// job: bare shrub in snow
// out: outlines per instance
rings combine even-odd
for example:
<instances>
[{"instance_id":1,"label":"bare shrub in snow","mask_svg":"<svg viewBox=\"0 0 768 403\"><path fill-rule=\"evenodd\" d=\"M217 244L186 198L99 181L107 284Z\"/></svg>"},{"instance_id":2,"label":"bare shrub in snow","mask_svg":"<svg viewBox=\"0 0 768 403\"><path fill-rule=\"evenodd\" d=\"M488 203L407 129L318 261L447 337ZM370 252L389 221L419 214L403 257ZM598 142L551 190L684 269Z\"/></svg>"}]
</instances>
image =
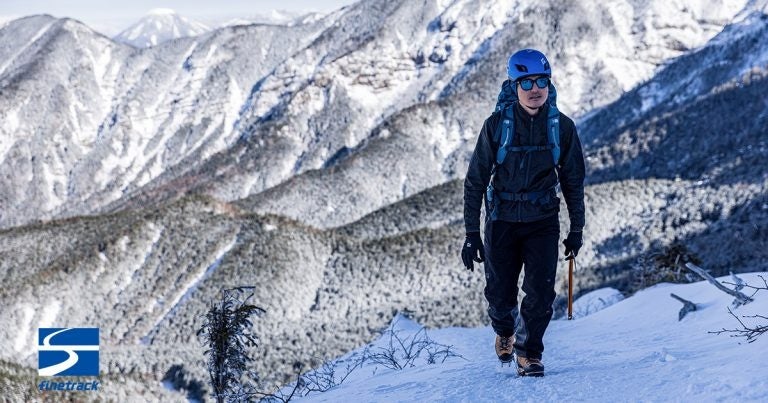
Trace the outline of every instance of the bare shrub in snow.
<instances>
[{"instance_id":1,"label":"bare shrub in snow","mask_svg":"<svg viewBox=\"0 0 768 403\"><path fill-rule=\"evenodd\" d=\"M684 245L675 243L660 250L658 248L638 258L636 262L632 267L632 287L635 291L649 287L656 284L664 282L679 283L689 283L697 279L683 267L686 262L698 263L699 259L690 253Z\"/></svg>"},{"instance_id":2,"label":"bare shrub in snow","mask_svg":"<svg viewBox=\"0 0 768 403\"><path fill-rule=\"evenodd\" d=\"M742 337L746 338L747 342L750 343L754 342L758 336L768 332L768 323L763 324L749 325L745 324L742 318L756 318L766 320L768 320L768 317L761 315L747 315L740 318L732 312L730 308L728 308L728 312L738 321L741 327L736 329L726 329L724 328L718 331L711 331L708 333L717 334L730 334L731 337Z\"/></svg>"},{"instance_id":3,"label":"bare shrub in snow","mask_svg":"<svg viewBox=\"0 0 768 403\"><path fill-rule=\"evenodd\" d=\"M301 373L304 367L302 363L298 362L293 365L297 375L297 381L272 393L257 392L252 394L263 397L259 400L264 403L279 402L288 402L292 400L294 396L306 396L311 393L316 392L322 393L342 384L352 372L362 366L365 358L355 354L348 359L325 362L318 368L309 372L303 374ZM340 368L344 365L343 369Z\"/></svg>"},{"instance_id":4,"label":"bare shrub in snow","mask_svg":"<svg viewBox=\"0 0 768 403\"><path fill-rule=\"evenodd\" d=\"M712 331L708 333L717 334L730 334L731 337L744 337L748 343L754 342L757 337L768 332L768 323L749 325L745 324L742 319L762 319L768 321L768 316L760 315L747 315L740 318L728 308L728 312L738 321L740 328L732 329L722 329L718 331ZM735 286L737 291L743 289L751 289L755 292L749 297L752 298L756 293L762 290L768 291L768 280L760 274L760 277L763 282L763 286L753 286L743 282L738 277L733 276L737 283L724 282L727 284Z\"/></svg>"},{"instance_id":5,"label":"bare shrub in snow","mask_svg":"<svg viewBox=\"0 0 768 403\"><path fill-rule=\"evenodd\" d=\"M313 392L324 392L343 383L353 371L361 367L364 362L364 357L360 357L353 355L350 359L323 363L321 367L304 375L303 377L304 387L304 395ZM340 367L345 364L343 369Z\"/></svg>"},{"instance_id":6,"label":"bare shrub in snow","mask_svg":"<svg viewBox=\"0 0 768 403\"><path fill-rule=\"evenodd\" d=\"M453 351L453 346L437 343L428 336L426 328L422 327L414 333L396 328L400 317L396 317L392 324L382 333L381 346L370 345L361 352L342 359L324 362L320 367L301 375L302 364L298 363L293 367L297 372L297 381L283 387L272 393L254 392L251 396L261 396L261 402L288 402L295 396L305 396L314 392L325 392L342 384L352 372L369 364L376 366L374 372L380 366L395 370L416 366L419 361L429 364L443 363L448 359L453 357L464 358L459 354Z\"/></svg>"},{"instance_id":7,"label":"bare shrub in snow","mask_svg":"<svg viewBox=\"0 0 768 403\"><path fill-rule=\"evenodd\" d=\"M402 336L403 330L396 330L397 318L390 327L384 332L383 337L389 337L384 347L370 347L365 350L364 359L374 364L383 366L390 369L399 370L409 367L415 366L416 360L420 357L424 358L428 364L442 363L447 359L453 357L463 358L460 354L453 352L451 346L440 344L429 338L425 326L412 335Z\"/></svg>"}]
</instances>

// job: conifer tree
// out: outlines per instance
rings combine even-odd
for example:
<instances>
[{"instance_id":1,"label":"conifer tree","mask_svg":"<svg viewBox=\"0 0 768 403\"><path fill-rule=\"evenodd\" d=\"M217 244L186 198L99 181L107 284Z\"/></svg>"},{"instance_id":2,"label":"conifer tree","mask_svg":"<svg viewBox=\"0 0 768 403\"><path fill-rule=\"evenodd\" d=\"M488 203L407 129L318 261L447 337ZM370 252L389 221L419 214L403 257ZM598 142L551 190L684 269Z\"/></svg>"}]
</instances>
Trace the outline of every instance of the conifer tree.
<instances>
[{"instance_id":1,"label":"conifer tree","mask_svg":"<svg viewBox=\"0 0 768 403\"><path fill-rule=\"evenodd\" d=\"M196 334L206 347L207 366L213 395L218 403L222 403L226 400L237 400L249 393L248 387L242 385L241 378L247 370L247 364L253 359L248 355L247 348L256 346L257 338L248 331L252 325L250 318L254 315L260 315L266 311L247 302L253 296L252 287L238 287L222 290L221 300L212 303L210 308L205 316L205 322Z\"/></svg>"}]
</instances>

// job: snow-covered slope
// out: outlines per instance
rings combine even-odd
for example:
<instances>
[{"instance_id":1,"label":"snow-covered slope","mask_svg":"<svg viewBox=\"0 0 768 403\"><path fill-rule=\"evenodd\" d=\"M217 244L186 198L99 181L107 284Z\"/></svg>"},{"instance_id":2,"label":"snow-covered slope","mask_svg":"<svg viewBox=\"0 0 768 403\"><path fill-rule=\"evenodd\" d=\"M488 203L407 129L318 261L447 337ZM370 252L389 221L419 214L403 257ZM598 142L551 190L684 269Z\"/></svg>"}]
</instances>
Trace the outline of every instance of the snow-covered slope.
<instances>
[{"instance_id":1,"label":"snow-covered slope","mask_svg":"<svg viewBox=\"0 0 768 403\"><path fill-rule=\"evenodd\" d=\"M401 131L407 137L391 147L405 147L401 161L433 160L425 171L412 177L415 166L403 165L389 191L351 206L344 199L329 202L344 214L322 215L315 219L322 225L342 224L382 206L461 175L472 138L493 104L510 50L524 46L539 46L552 57L563 109L577 115L618 98L622 91L651 76L657 65L707 41L742 8L745 1L730 2L682 0L669 9L667 1L618 0L609 4L597 1L591 8L579 3L529 1L425 2L365 0L314 21L288 26L251 25L226 28L142 50L116 44L72 20L51 21L38 17L13 21L0 30L2 63L0 71L2 127L0 133L0 173L18 172L0 194L5 206L0 226L19 225L38 219L65 217L133 206L124 197L141 202L156 202L194 191L229 201L257 194L302 173L334 165L363 148L370 139ZM363 178L368 166L348 170L348 176ZM296 196L289 193L276 205L294 205ZM408 152L408 143L418 139L428 145ZM295 217L319 207L312 205L290 214ZM260 210L273 211L272 206L259 202Z\"/></svg>"},{"instance_id":2,"label":"snow-covered slope","mask_svg":"<svg viewBox=\"0 0 768 403\"><path fill-rule=\"evenodd\" d=\"M752 344L744 339L709 333L725 329L738 329L742 326L726 311L733 298L703 281L684 285L660 284L588 316L569 321L561 319L552 322L545 336L544 361L547 376L540 378L519 378L512 368L500 368L493 349L494 335L491 328L448 328L428 331L428 335L434 342L453 347L452 351L462 356L430 365L422 358L413 366L398 371L368 362L352 372L342 384L324 393L312 393L295 401L311 402L363 401L368 402L418 402L431 401L452 402L547 401L725 401L758 402L768 398L768 380L765 376L764 365L768 355L768 335L759 336ZM732 310L748 327L767 326L768 319L746 317L752 315L765 315L768 310L768 289L754 295L756 301ZM376 352L389 349L389 335L385 334L382 338L341 358L337 367L336 382L343 373L350 358ZM401 339L408 339L420 329L420 325L398 316L394 329ZM678 312L683 304L670 297L672 293L696 303L699 308L678 321ZM749 284L763 287L768 272L740 275ZM733 281L729 276L719 281Z\"/></svg>"},{"instance_id":3,"label":"snow-covered slope","mask_svg":"<svg viewBox=\"0 0 768 403\"><path fill-rule=\"evenodd\" d=\"M131 45L135 47L142 48L154 46L167 41L183 37L194 37L208 32L211 28L199 22L194 21L179 15L172 9L158 8L150 11L140 20L114 37L115 41Z\"/></svg>"}]
</instances>

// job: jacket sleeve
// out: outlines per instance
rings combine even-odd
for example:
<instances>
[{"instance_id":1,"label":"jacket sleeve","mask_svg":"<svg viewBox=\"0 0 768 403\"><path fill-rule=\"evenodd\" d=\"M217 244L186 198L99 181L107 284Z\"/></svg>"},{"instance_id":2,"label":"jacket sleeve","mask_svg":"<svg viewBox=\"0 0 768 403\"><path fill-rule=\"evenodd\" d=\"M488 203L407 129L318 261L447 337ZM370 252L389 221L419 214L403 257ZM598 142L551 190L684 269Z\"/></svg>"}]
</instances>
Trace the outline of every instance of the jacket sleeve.
<instances>
[{"instance_id":1,"label":"jacket sleeve","mask_svg":"<svg viewBox=\"0 0 768 403\"><path fill-rule=\"evenodd\" d=\"M575 126L572 120L568 119L568 121L564 128L565 135L562 142L560 165L558 172L562 191L567 206L570 222L570 231L578 232L582 231L585 225L584 187L585 171L585 165L582 148Z\"/></svg>"},{"instance_id":2,"label":"jacket sleeve","mask_svg":"<svg viewBox=\"0 0 768 403\"><path fill-rule=\"evenodd\" d=\"M492 144L492 138L494 130L491 123L493 114L491 118L486 119L480 132L468 169L464 184L464 213L465 229L467 233L480 231L480 210L483 203L483 199L490 177L495 155Z\"/></svg>"}]
</instances>

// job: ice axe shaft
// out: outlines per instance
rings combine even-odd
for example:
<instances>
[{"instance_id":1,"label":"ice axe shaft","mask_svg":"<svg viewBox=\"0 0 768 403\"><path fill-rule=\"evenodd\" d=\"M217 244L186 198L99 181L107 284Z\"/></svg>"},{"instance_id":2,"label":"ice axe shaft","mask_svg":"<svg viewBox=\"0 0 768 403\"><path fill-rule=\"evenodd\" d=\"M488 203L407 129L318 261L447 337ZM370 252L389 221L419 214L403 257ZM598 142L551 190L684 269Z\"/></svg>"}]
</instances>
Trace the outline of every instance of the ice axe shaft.
<instances>
[{"instance_id":1,"label":"ice axe shaft","mask_svg":"<svg viewBox=\"0 0 768 403\"><path fill-rule=\"evenodd\" d=\"M568 280L568 320L573 320L573 276L575 256L571 254L565 259L569 261Z\"/></svg>"}]
</instances>

